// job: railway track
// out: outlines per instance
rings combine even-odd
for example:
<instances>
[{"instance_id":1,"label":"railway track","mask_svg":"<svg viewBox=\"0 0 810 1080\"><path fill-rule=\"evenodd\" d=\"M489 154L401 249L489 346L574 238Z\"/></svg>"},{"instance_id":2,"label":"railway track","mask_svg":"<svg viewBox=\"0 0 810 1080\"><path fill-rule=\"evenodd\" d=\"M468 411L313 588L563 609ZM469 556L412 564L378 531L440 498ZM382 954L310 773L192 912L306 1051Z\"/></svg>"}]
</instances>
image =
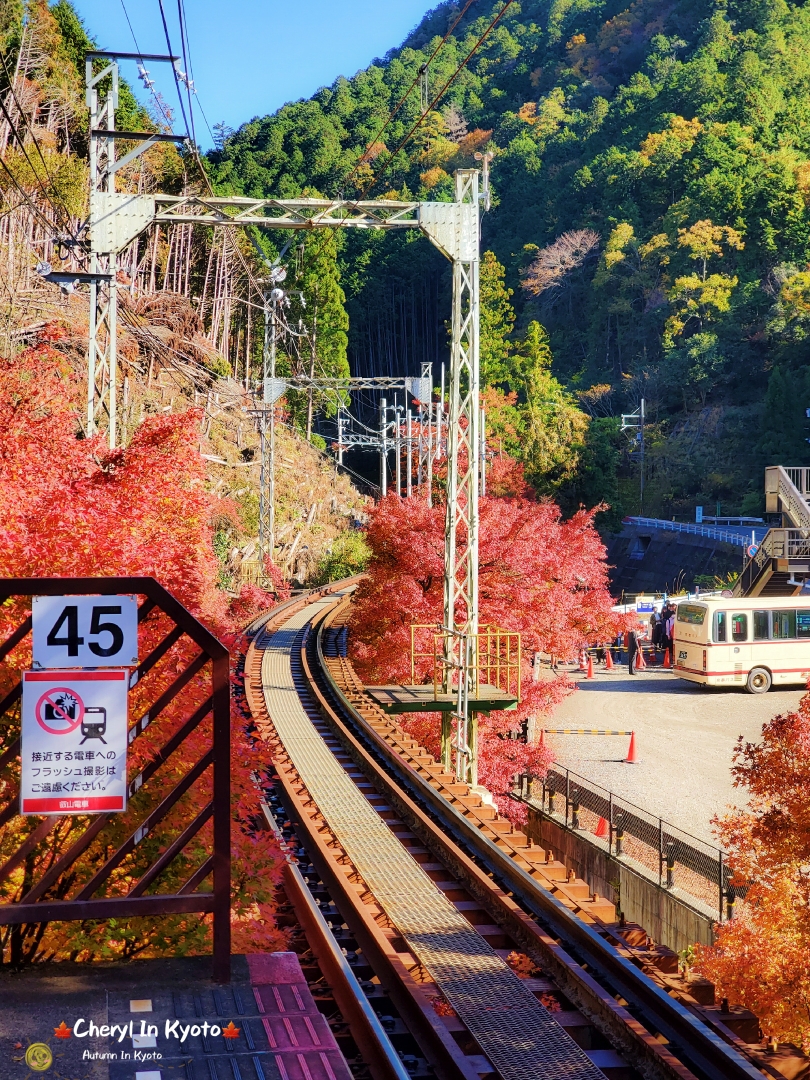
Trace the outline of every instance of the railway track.
<instances>
[{"instance_id":1,"label":"railway track","mask_svg":"<svg viewBox=\"0 0 810 1080\"><path fill-rule=\"evenodd\" d=\"M263 811L294 851L284 888L350 1030L352 1045L374 1079L434 1075L449 1079L633 1080L642 1077L688 1080L740 1080L779 1074L751 1063L734 1034L676 1001L637 967L631 952L603 930L604 900L578 895L557 863L440 767L369 700L341 651L351 582L277 608L255 633L244 662L248 703L259 732L274 746L277 774Z\"/></svg>"}]
</instances>

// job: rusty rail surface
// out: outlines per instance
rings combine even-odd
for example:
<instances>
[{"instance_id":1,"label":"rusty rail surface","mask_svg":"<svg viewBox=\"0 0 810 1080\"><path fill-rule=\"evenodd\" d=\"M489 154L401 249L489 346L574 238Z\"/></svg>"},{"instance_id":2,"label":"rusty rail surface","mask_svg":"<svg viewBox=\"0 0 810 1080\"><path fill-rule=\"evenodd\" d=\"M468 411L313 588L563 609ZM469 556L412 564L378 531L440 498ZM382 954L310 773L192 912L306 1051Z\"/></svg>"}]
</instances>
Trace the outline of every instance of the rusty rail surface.
<instances>
[{"instance_id":1,"label":"rusty rail surface","mask_svg":"<svg viewBox=\"0 0 810 1080\"><path fill-rule=\"evenodd\" d=\"M372 703L345 657L324 655L329 636L345 617L348 600L335 598L335 603L310 623L306 636L293 647L300 667L302 688L339 741L338 754L373 793L369 798L385 800L381 811L405 843L424 845L425 858L436 859L434 874L453 895L464 896L471 921L487 921L509 949L520 949L544 971L534 991L565 1002L564 1009L576 1009L598 1044L618 1051L622 1060L610 1062L649 1077L758 1077L777 1074L766 1061L754 1060L733 1029L734 1016L720 1019L709 1008L685 1005L667 996L664 985L640 972L640 950L629 945L611 924L616 917L607 901L591 895L583 882L571 881L565 867L504 821L474 793L443 772L442 767ZM361 952L429 1063L440 1076L471 1076L481 1071L472 1054L459 1054L459 1047L476 1049L469 1033L458 1031L459 1020L441 1020L430 1002L436 986L405 947L310 796L278 738L262 695L261 652L253 643L246 662L249 703L260 731L277 747L277 790L309 860L331 895ZM648 971L655 965L654 948L647 942L643 957ZM275 612L269 625L280 626L293 607L287 604L285 613Z\"/></svg>"}]
</instances>

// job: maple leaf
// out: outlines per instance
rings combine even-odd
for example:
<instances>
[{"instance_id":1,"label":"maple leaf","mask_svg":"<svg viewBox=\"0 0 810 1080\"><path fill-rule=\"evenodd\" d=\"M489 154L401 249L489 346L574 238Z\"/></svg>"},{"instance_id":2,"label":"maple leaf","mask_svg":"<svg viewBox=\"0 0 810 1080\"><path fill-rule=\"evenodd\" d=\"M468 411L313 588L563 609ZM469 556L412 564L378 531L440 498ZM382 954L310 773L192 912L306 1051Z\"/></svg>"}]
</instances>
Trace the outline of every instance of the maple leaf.
<instances>
[{"instance_id":1,"label":"maple leaf","mask_svg":"<svg viewBox=\"0 0 810 1080\"><path fill-rule=\"evenodd\" d=\"M62 1039L70 1038L72 1034L72 1029L67 1027L63 1020L58 1027L54 1029L54 1037Z\"/></svg>"},{"instance_id":2,"label":"maple leaf","mask_svg":"<svg viewBox=\"0 0 810 1080\"><path fill-rule=\"evenodd\" d=\"M234 1039L239 1037L240 1033L240 1029L234 1026L233 1021L230 1021L227 1027L222 1030L223 1037L227 1039Z\"/></svg>"},{"instance_id":3,"label":"maple leaf","mask_svg":"<svg viewBox=\"0 0 810 1080\"><path fill-rule=\"evenodd\" d=\"M523 664L522 699L516 712L494 712L479 719L479 780L494 794L499 811L517 823L525 819L525 807L510 798L513 775L526 772L542 777L552 759L546 748L497 737L517 730L526 716L548 714L574 687L565 677L534 683L529 665L533 652L542 651L563 659L574 656L583 643L613 639L616 629L609 588L605 549L592 521L598 509L578 512L565 522L555 503L535 500L528 492L520 464L505 456L493 462L490 477L497 477L499 495L480 499L479 576L480 623L522 633ZM353 663L366 682L410 682L411 624L439 624L443 614L444 549L444 506L429 508L423 500L403 500L392 494L371 510L366 539L373 552L367 575L356 591L349 631ZM439 722L436 713L403 715L401 725L433 755L439 752ZM427 632L416 648L425 653L417 662L415 682L433 681L433 640Z\"/></svg>"}]
</instances>

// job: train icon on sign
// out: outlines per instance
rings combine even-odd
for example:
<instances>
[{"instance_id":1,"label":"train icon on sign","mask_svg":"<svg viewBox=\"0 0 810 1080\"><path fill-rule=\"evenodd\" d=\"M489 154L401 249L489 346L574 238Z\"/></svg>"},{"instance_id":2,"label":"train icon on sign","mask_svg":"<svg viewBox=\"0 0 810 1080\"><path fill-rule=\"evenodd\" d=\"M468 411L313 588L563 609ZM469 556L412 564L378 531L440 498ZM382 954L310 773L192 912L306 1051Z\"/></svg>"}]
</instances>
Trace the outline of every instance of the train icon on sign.
<instances>
[{"instance_id":1,"label":"train icon on sign","mask_svg":"<svg viewBox=\"0 0 810 1080\"><path fill-rule=\"evenodd\" d=\"M106 746L106 741L103 737L106 732L107 722L107 712L105 708L88 706L84 712L84 717L81 723L81 732L83 737L81 741L80 746L90 739L98 739Z\"/></svg>"}]
</instances>

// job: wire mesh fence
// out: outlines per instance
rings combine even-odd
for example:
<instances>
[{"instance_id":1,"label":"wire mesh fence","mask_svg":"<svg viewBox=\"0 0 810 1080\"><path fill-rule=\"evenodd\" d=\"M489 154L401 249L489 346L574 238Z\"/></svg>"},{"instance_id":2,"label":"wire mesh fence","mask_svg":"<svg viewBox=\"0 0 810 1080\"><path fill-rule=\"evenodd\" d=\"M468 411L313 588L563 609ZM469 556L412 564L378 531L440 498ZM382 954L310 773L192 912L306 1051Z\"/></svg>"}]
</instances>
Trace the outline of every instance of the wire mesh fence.
<instances>
[{"instance_id":1,"label":"wire mesh fence","mask_svg":"<svg viewBox=\"0 0 810 1080\"><path fill-rule=\"evenodd\" d=\"M685 894L715 913L719 923L724 921L736 895L724 852L570 770L552 767L541 781L522 775L518 780L517 795L556 821L570 828L590 834L590 838L602 843L609 854L631 860L663 887Z\"/></svg>"}]
</instances>

